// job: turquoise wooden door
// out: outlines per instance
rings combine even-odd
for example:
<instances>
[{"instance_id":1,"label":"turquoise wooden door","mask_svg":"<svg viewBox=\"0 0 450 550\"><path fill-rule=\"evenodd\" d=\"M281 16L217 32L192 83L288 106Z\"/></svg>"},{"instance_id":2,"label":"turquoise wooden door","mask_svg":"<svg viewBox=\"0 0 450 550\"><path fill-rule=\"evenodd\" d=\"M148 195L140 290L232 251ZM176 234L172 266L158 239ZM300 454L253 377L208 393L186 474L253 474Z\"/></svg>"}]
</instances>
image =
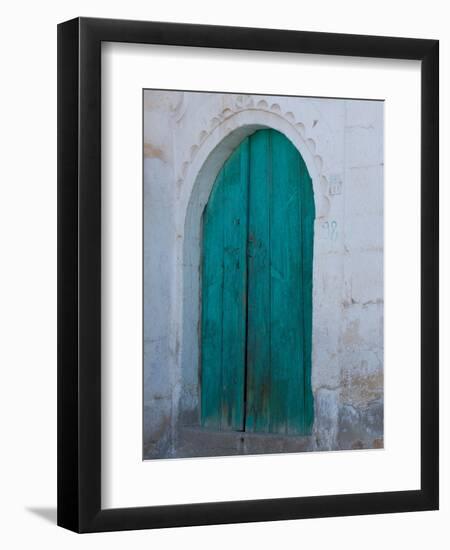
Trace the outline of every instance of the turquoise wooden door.
<instances>
[{"instance_id":1,"label":"turquoise wooden door","mask_svg":"<svg viewBox=\"0 0 450 550\"><path fill-rule=\"evenodd\" d=\"M225 163L217 177L203 215L201 330L201 417L203 425L212 429L287 434L310 434L313 418L313 404L311 381L312 287L314 203L311 180L301 155L285 136L274 130L259 130L244 140Z\"/></svg>"}]
</instances>

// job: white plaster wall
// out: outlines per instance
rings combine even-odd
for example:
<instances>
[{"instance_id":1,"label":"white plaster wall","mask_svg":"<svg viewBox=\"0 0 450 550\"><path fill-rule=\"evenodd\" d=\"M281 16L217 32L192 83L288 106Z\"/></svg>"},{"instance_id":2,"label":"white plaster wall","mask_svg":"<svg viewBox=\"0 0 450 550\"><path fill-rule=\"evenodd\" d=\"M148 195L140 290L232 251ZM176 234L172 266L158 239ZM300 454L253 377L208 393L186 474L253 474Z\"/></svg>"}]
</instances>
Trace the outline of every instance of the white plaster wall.
<instances>
[{"instance_id":1,"label":"white plaster wall","mask_svg":"<svg viewBox=\"0 0 450 550\"><path fill-rule=\"evenodd\" d=\"M383 106L381 102L147 90L144 94L144 439L146 448L163 454L173 452L178 423L195 423L198 416L198 348L200 219L215 177L224 161L243 138L259 128L270 127L283 132L301 152L312 178L316 207L314 254L312 382L316 408L314 447L325 449L352 445L351 440L365 437L347 428L352 419L368 413L378 415L374 421L379 423L382 412L383 370ZM369 408L376 403L376 414Z\"/></svg>"}]
</instances>

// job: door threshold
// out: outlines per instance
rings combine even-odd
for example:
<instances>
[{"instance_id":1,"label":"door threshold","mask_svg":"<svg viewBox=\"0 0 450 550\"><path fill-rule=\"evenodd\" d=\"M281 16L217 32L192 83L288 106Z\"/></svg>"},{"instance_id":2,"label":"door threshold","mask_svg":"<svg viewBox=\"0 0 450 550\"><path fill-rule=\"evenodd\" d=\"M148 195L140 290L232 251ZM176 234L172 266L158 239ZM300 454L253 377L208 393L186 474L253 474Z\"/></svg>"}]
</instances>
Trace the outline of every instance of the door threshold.
<instances>
[{"instance_id":1,"label":"door threshold","mask_svg":"<svg viewBox=\"0 0 450 550\"><path fill-rule=\"evenodd\" d=\"M175 457L202 457L271 454L313 451L312 435L277 434L273 433L259 433L239 431L222 431L196 426L184 426L179 429L175 449Z\"/></svg>"}]
</instances>

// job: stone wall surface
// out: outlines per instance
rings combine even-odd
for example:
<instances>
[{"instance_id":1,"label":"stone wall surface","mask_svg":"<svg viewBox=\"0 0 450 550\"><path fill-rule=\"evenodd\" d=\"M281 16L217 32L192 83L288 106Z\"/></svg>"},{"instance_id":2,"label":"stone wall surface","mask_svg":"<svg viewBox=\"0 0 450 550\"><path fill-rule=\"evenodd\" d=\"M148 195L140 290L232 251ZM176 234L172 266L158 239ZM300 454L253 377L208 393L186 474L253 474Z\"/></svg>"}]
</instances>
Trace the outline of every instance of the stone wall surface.
<instances>
[{"instance_id":1,"label":"stone wall surface","mask_svg":"<svg viewBox=\"0 0 450 550\"><path fill-rule=\"evenodd\" d=\"M200 236L201 214L218 171L231 152L243 138L260 128L273 128L285 134L296 146L304 159L313 182L316 213L314 245L312 382L315 405L315 419L312 437L274 440L274 452L375 448L383 447L383 103L378 101L342 100L147 90L144 94L144 457L195 456L194 441L203 447L205 455L264 452L264 439L240 433L221 438L212 433L209 439L197 429L199 417L199 361L198 352Z\"/></svg>"}]
</instances>

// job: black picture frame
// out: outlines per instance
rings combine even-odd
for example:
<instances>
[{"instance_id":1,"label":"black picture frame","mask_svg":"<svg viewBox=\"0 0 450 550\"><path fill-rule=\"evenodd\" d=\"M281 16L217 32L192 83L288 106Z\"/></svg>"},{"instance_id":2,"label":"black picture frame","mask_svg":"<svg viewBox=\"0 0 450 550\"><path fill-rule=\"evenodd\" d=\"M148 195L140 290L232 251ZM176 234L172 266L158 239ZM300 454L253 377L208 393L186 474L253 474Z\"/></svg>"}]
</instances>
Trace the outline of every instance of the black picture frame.
<instances>
[{"instance_id":1,"label":"black picture frame","mask_svg":"<svg viewBox=\"0 0 450 550\"><path fill-rule=\"evenodd\" d=\"M77 532L89 532L262 521L430 510L438 509L439 496L438 337L438 292L439 64L439 44L437 40L351 35L266 29L82 18L77 18L58 25L58 525ZM421 486L420 490L209 503L139 507L101 510L101 140L101 45L102 41L368 57L421 60Z\"/></svg>"}]
</instances>

